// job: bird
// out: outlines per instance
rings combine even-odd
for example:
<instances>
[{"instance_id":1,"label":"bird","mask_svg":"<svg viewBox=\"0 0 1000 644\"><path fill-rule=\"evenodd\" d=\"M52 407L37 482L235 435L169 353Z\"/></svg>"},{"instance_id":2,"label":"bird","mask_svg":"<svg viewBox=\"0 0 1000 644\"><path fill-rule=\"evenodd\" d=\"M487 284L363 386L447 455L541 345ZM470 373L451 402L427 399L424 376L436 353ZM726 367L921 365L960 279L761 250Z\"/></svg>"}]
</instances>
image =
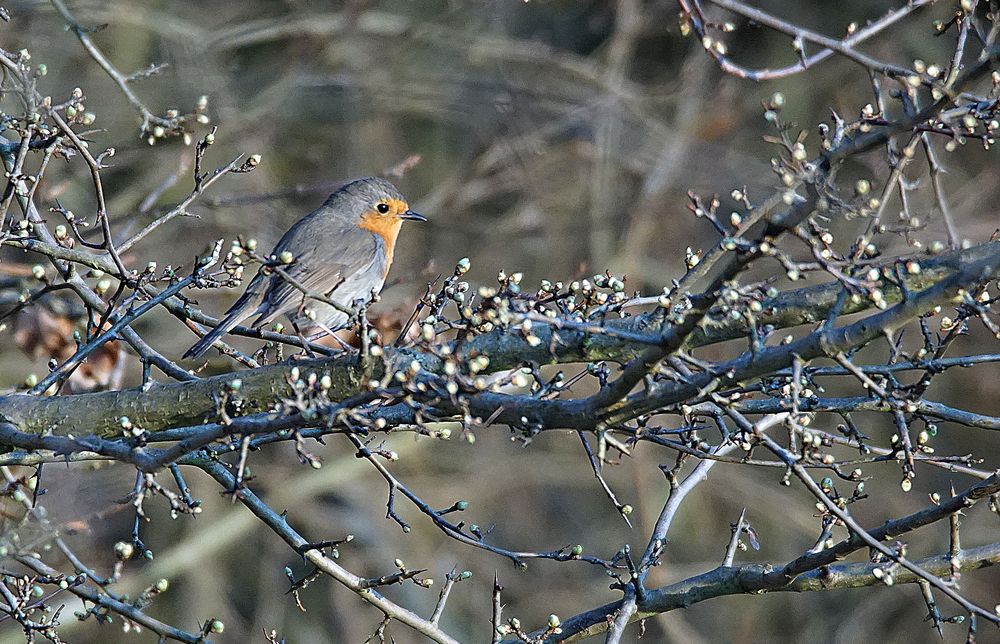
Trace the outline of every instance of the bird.
<instances>
[{"instance_id":1,"label":"bird","mask_svg":"<svg viewBox=\"0 0 1000 644\"><path fill-rule=\"evenodd\" d=\"M392 263L398 235L404 220L426 221L426 217L412 210L400 191L386 179L379 177L366 177L349 182L330 195L323 204L294 223L275 245L270 257L281 262L280 271L261 269L217 326L184 353L184 358L198 358L220 338L249 317L256 315L251 325L255 328L273 322L284 314L298 332L303 328L325 331L344 327L349 321L349 315L343 309L350 309L358 302L369 303L382 288ZM341 308L305 296L303 291L322 295Z\"/></svg>"}]
</instances>

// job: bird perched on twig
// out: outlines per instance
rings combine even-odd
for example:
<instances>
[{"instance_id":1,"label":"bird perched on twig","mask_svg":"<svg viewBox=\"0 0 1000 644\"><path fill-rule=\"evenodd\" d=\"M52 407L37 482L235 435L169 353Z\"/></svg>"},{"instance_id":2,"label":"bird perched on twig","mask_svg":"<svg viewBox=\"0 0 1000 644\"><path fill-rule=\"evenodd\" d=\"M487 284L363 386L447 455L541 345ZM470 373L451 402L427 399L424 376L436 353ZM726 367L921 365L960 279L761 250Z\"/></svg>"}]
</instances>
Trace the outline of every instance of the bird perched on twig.
<instances>
[{"instance_id":1,"label":"bird perched on twig","mask_svg":"<svg viewBox=\"0 0 1000 644\"><path fill-rule=\"evenodd\" d=\"M404 220L426 221L425 217L411 210L402 194L387 180L375 176L350 182L335 192L318 208L296 222L276 244L271 256L292 260L278 270L258 272L243 294L227 312L223 320L185 353L184 358L200 356L221 337L250 316L257 315L251 326L258 327L285 315L297 329L318 329L328 331L345 326L351 320L347 312L358 302L369 303L382 288L392 262L396 240ZM325 298L329 303L307 297L307 293Z\"/></svg>"}]
</instances>

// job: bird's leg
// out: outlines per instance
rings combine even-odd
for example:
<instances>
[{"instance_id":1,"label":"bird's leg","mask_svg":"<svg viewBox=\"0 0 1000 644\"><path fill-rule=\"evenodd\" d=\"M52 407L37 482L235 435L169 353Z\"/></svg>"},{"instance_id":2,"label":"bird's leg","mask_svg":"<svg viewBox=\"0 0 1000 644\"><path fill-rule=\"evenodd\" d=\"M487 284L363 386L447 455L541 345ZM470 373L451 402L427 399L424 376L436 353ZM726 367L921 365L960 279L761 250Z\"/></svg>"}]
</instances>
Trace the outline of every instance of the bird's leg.
<instances>
[{"instance_id":1,"label":"bird's leg","mask_svg":"<svg viewBox=\"0 0 1000 644\"><path fill-rule=\"evenodd\" d=\"M345 328L343 325L333 329L319 322L314 322L315 325L321 329L321 332L309 336L309 340L312 341L319 339L326 335L330 336L333 340L339 344L342 349L347 350L352 349L351 345L346 342L334 333Z\"/></svg>"},{"instance_id":2,"label":"bird's leg","mask_svg":"<svg viewBox=\"0 0 1000 644\"><path fill-rule=\"evenodd\" d=\"M294 319L290 319L291 323L296 335L302 343L302 347L309 358L315 359L317 357L311 348L309 342L302 333L297 323Z\"/></svg>"}]
</instances>

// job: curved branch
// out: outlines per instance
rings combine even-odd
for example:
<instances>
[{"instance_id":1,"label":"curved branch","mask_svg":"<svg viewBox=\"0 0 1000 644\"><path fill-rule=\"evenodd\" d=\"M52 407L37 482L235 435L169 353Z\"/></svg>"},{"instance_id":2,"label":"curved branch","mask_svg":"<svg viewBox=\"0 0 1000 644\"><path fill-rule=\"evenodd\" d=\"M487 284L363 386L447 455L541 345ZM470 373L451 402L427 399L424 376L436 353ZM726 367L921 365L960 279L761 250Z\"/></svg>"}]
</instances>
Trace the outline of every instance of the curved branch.
<instances>
[{"instance_id":1,"label":"curved branch","mask_svg":"<svg viewBox=\"0 0 1000 644\"><path fill-rule=\"evenodd\" d=\"M873 564L832 564L865 546L867 542L854 533L850 538L821 551L804 555L782 566L753 564L730 568L720 568L665 587L646 591L645 599L630 618L631 622L724 595L758 592L791 591L798 592L881 585L881 581L872 574ZM1000 491L1000 477L995 475L938 504L898 519L891 520L866 533L879 541L904 534L938 521L973 505L978 501ZM546 641L570 641L595 635L608 629L607 617L618 612L626 600L621 600L591 610L564 621L561 638ZM1000 562L1000 542L963 551L960 558L962 570L976 569ZM950 555L936 555L914 562L918 567L935 575L951 573ZM915 574L902 568L893 574L895 582L914 583L921 579Z\"/></svg>"},{"instance_id":2,"label":"curved branch","mask_svg":"<svg viewBox=\"0 0 1000 644\"><path fill-rule=\"evenodd\" d=\"M310 548L310 543L291 527L283 514L279 515L249 489L241 488L236 496L251 512L289 545L317 568L351 590L363 600L379 610L387 617L401 622L434 641L443 644L459 644L457 640L448 635L433 622L425 619L391 601L366 583L364 579L346 570L333 559L327 556L318 548ZM204 464L200 467L227 490L233 490L236 483L236 477L229 472L223 464L213 462Z\"/></svg>"},{"instance_id":3,"label":"curved branch","mask_svg":"<svg viewBox=\"0 0 1000 644\"><path fill-rule=\"evenodd\" d=\"M715 598L724 596L766 592L812 592L852 588L882 586L884 582L872 573L881 564L851 563L830 565L804 573L788 583L777 583L768 579L769 564L746 564L732 568L721 567L670 585L647 591L647 600L632 618L633 622ZM542 640L546 644L577 641L604 633L608 628L608 617L619 611L622 601L603 605L563 621L561 634ZM964 572L1000 564L1000 541L988 545L962 550L959 555L961 563L958 570ZM935 575L947 575L953 572L951 557L945 554L928 557L915 562L922 569ZM922 578L904 569L893 573L894 584L918 583ZM503 644L515 644L516 640L506 640ZM532 635L539 636L545 631L539 630Z\"/></svg>"}]
</instances>

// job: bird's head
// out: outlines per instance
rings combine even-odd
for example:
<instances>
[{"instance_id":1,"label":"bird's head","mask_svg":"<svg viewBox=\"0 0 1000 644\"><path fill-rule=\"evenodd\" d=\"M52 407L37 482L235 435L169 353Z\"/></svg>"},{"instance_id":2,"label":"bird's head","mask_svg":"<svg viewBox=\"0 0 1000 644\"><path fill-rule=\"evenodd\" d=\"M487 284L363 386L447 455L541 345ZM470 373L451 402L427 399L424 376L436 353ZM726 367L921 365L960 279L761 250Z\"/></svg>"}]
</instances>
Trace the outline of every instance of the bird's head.
<instances>
[{"instance_id":1,"label":"bird's head","mask_svg":"<svg viewBox=\"0 0 1000 644\"><path fill-rule=\"evenodd\" d=\"M393 243L403 220L426 221L425 217L411 210L405 198L395 186L387 180L377 177L369 177L350 182L331 195L327 203L338 216L347 218L358 227L379 235Z\"/></svg>"}]
</instances>

